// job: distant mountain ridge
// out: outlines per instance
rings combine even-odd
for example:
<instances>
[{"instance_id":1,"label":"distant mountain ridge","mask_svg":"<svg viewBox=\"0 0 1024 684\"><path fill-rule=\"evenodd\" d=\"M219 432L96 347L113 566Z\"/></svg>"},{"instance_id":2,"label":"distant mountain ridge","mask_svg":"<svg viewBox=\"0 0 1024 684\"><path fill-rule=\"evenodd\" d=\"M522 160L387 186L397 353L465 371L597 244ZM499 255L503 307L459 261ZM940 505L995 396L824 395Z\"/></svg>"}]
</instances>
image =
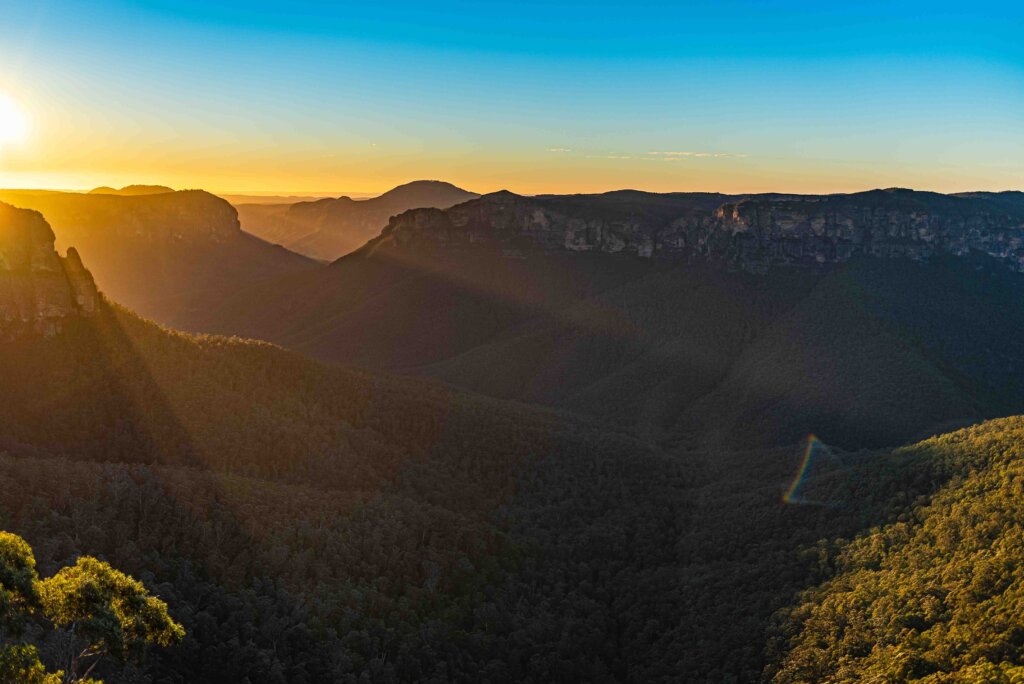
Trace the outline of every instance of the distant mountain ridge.
<instances>
[{"instance_id":1,"label":"distant mountain ridge","mask_svg":"<svg viewBox=\"0 0 1024 684\"><path fill-rule=\"evenodd\" d=\"M101 194L127 196L150 195L155 194L174 193L173 189L169 187L160 185L147 185L133 184L117 189L106 186L101 186L93 189L87 194Z\"/></svg>"},{"instance_id":2,"label":"distant mountain ridge","mask_svg":"<svg viewBox=\"0 0 1024 684\"><path fill-rule=\"evenodd\" d=\"M243 229L268 241L278 243L294 251L322 260L331 261L356 249L380 233L391 217L413 208L426 207L443 209L479 197L476 193L468 192L447 182L422 180L399 186L377 197L358 200L348 197L330 198L277 205L257 204L237 204Z\"/></svg>"},{"instance_id":3,"label":"distant mountain ridge","mask_svg":"<svg viewBox=\"0 0 1024 684\"><path fill-rule=\"evenodd\" d=\"M322 199L329 195L319 194L298 195L294 194L258 195L250 194L217 192L215 194L224 199L236 207L245 204L258 204L287 205L299 202L312 201Z\"/></svg>"}]
</instances>

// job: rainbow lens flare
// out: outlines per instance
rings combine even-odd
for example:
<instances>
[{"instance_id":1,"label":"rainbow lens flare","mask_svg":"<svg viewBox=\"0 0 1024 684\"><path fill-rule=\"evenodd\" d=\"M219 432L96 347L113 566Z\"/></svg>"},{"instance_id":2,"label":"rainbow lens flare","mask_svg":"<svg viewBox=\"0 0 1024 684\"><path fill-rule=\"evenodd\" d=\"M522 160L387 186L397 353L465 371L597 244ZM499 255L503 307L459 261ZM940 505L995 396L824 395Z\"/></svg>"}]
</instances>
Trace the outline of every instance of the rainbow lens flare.
<instances>
[{"instance_id":1,"label":"rainbow lens flare","mask_svg":"<svg viewBox=\"0 0 1024 684\"><path fill-rule=\"evenodd\" d=\"M814 496L809 496L807 491L812 481L817 478L832 477L839 473L846 474L848 469L841 459L823 442L813 434L809 434L806 441L806 445L802 462L798 471L792 482L782 497L783 502L789 504L824 506L837 506L841 504L832 497ZM838 484L842 484L845 478L841 478Z\"/></svg>"}]
</instances>

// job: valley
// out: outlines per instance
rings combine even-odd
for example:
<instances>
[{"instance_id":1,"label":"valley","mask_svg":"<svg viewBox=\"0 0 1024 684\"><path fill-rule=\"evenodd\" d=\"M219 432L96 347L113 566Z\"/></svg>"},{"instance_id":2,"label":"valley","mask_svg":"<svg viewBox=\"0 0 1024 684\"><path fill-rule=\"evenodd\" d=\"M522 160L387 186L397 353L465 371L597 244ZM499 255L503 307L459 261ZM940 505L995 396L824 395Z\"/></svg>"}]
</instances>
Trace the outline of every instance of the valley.
<instances>
[{"instance_id":1,"label":"valley","mask_svg":"<svg viewBox=\"0 0 1024 684\"><path fill-rule=\"evenodd\" d=\"M516 255L484 245L435 244L429 224L409 247L397 235L412 217L399 217L376 241L336 263L289 276L227 302L229 308L260 300L269 321L297 332L284 343L351 366L325 365L264 342L175 332L140 318L102 294L74 249L59 258L54 234L40 213L1 205L0 354L0 520L31 543L45 572L86 553L104 558L156 588L187 634L180 647L154 651L135 675L107 664L105 681L356 681L365 672L375 681L674 681L680 671L695 681L804 681L821 677L831 658L845 658L836 681L857 681L868 672L890 677L897 666L818 635L846 583L878 570L871 539L892 537L889 554L950 554L927 533L965 487L991 492L977 506L996 505L1014 486L1016 418L980 424L985 418L1019 412L1020 276L992 254L941 254L919 261L865 254L825 267L779 264L764 274L694 259L662 260L615 254L557 254L520 241ZM869 632L860 637L914 650L920 672L981 672L1003 667L1009 636L992 624L992 646L956 656ZM973 622L974 599L1002 607L1016 595L1016 546L1008 546L984 596L959 603L956 615L908 623L921 633ZM894 565L883 580L926 597L931 578ZM1013 544L1012 527L995 527L988 533ZM920 438L967 424L979 425L916 443Z\"/></svg>"}]
</instances>

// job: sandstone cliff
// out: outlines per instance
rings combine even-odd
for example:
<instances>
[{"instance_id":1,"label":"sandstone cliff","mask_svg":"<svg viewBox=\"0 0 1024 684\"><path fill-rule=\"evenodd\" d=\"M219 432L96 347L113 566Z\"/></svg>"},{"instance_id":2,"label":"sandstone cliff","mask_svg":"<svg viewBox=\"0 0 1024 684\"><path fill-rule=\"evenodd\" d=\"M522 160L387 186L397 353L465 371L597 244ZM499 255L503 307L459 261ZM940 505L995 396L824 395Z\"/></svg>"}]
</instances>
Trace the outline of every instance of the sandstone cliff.
<instances>
[{"instance_id":1,"label":"sandstone cliff","mask_svg":"<svg viewBox=\"0 0 1024 684\"><path fill-rule=\"evenodd\" d=\"M38 212L16 208L0 203L0 337L11 337L30 331L49 336L58 332L69 317L87 316L95 312L99 305L99 296L92 278L83 265L76 250L69 248L66 257L60 257L54 248L55 237L49 225Z\"/></svg>"},{"instance_id":2,"label":"sandstone cliff","mask_svg":"<svg viewBox=\"0 0 1024 684\"><path fill-rule=\"evenodd\" d=\"M763 272L774 264L817 265L841 262L857 255L924 260L941 252L959 256L974 251L985 253L1016 271L1024 271L1024 207L986 197L945 195L894 189L846 195L814 196L762 196L727 202L709 211L706 196L694 195L691 203L680 199L670 210L599 212L577 198L555 197L527 198L503 191L446 210L416 209L397 216L366 250L399 249L464 248L487 245L498 248L508 256L524 256L533 250L618 253L644 257L667 257L721 261L747 271Z\"/></svg>"},{"instance_id":3,"label":"sandstone cliff","mask_svg":"<svg viewBox=\"0 0 1024 684\"><path fill-rule=\"evenodd\" d=\"M95 259L99 254L90 254L89 245L98 241L129 241L153 244L195 244L224 243L238 238L241 232L236 210L223 199L201 190L129 195L94 193L37 192L0 190L0 201L42 212L57 234L59 246L75 245L81 248L91 266L97 268Z\"/></svg>"}]
</instances>

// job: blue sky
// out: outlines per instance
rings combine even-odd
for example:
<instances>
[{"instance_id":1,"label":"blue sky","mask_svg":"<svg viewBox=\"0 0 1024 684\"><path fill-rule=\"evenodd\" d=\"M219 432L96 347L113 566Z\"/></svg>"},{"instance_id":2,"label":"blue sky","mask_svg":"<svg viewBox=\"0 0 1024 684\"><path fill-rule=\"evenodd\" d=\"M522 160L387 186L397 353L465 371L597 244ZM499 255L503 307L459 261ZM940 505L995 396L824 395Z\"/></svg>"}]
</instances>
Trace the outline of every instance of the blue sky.
<instances>
[{"instance_id":1,"label":"blue sky","mask_svg":"<svg viewBox=\"0 0 1024 684\"><path fill-rule=\"evenodd\" d=\"M1024 187L1024 9L1017 3L874 2L516 3L349 3L71 2L63 0L9 3L0 0L0 87L19 103L32 123L29 139L0 152L0 181L7 185L82 186L128 182L157 182L219 190L376 191L419 177L445 178L476 190L593 191L609 189L843 191L895 184L941 190Z\"/></svg>"}]
</instances>

